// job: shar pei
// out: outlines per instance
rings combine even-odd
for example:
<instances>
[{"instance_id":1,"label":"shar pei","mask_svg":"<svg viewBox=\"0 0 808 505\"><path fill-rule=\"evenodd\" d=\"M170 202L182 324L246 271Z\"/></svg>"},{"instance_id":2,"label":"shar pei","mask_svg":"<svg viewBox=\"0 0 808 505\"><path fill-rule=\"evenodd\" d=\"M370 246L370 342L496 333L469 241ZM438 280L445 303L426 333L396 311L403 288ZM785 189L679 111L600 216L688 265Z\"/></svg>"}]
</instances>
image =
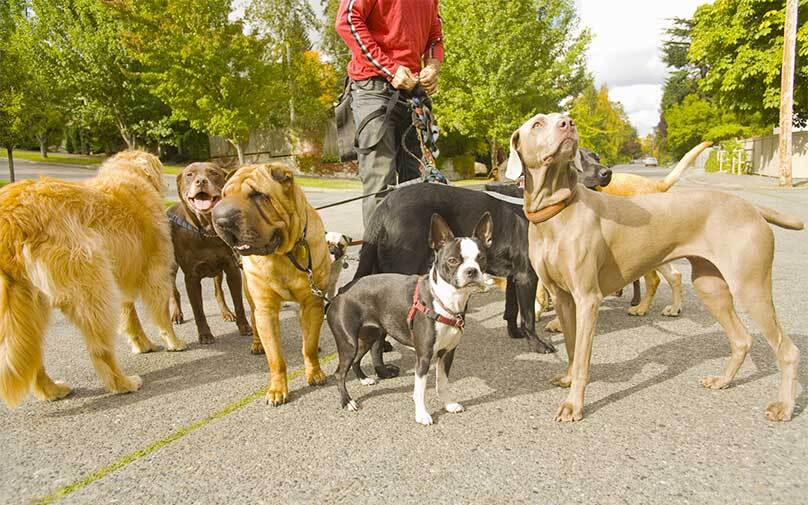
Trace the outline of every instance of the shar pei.
<instances>
[{"instance_id":1,"label":"shar pei","mask_svg":"<svg viewBox=\"0 0 808 505\"><path fill-rule=\"evenodd\" d=\"M253 353L265 350L270 373L267 401L275 406L285 403L288 397L286 364L281 350L279 312L282 301L293 301L299 303L306 377L310 385L325 384L326 377L320 367L318 356L319 337L324 317L324 300L322 293L328 288L331 262L321 218L309 203L287 166L275 164L243 166L225 183L222 200L215 207L212 214L214 227L221 238L243 257L243 266L247 287L247 298L252 310L254 335Z\"/></svg>"},{"instance_id":2,"label":"shar pei","mask_svg":"<svg viewBox=\"0 0 808 505\"><path fill-rule=\"evenodd\" d=\"M122 317L122 329L129 339L134 353L150 352L156 347L144 333L135 310L134 300L141 298L149 315L157 325L168 350L182 350L186 345L175 336L169 317L168 302L171 291L170 272L172 253L168 222L164 212L162 166L155 156L139 151L125 151L104 162L95 178L77 184L50 178L15 183L0 189L0 396L9 408L16 407L27 395L33 384L33 395L42 400L57 400L70 394L70 387L50 379L43 366L43 342L50 312L57 307L83 333L88 351L99 378L111 393L137 391L142 382L138 376L126 376L120 369L113 352L113 339Z\"/></svg>"}]
</instances>

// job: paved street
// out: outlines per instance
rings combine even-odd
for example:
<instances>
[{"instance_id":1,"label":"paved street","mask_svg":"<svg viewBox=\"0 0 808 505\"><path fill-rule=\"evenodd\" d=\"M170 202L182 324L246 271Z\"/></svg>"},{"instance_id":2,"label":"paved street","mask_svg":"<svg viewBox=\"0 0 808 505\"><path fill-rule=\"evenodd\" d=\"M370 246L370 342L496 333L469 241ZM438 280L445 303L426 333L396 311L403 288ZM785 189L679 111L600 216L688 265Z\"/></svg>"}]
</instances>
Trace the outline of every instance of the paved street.
<instances>
[{"instance_id":1,"label":"paved street","mask_svg":"<svg viewBox=\"0 0 808 505\"><path fill-rule=\"evenodd\" d=\"M650 315L637 319L624 314L629 298L607 298L600 313L584 421L559 425L551 419L566 392L548 383L566 364L561 337L553 336L560 353L542 356L528 352L526 342L509 339L502 319L503 295L485 294L473 299L467 329L452 367L451 388L467 411L456 415L440 412L431 375L426 402L437 423L428 428L415 424L412 400L414 353L399 347L385 359L402 367L402 376L367 388L351 376L347 386L362 408L357 414L341 410L333 376L324 387L308 387L301 375L300 332L294 307L282 310L283 345L290 375L290 403L277 409L266 405L259 393L268 378L265 358L249 355L249 339L238 335L235 324L220 320L210 282L205 283L206 311L217 342L209 346L198 345L193 321L177 327L178 334L191 345L187 352L132 355L123 339L117 340L116 351L124 371L142 376L145 386L133 395L111 396L101 388L77 331L56 313L46 339L46 366L51 374L76 388L72 397L51 404L29 399L12 413L0 406L0 445L4 456L0 478L0 503L23 503L45 498L71 503L242 503L385 502L605 504L790 504L805 503L808 492L808 422L805 383L808 370L808 314L806 303L808 234L775 229L777 244L773 283L776 306L784 328L803 351L797 412L791 423L771 424L762 413L775 397L779 380L774 355L754 328L755 346L731 388L717 392L704 389L697 382L702 375L716 374L730 354L726 337L691 290L687 262L676 262L686 280L683 315L672 320L659 314L670 301L670 289L662 284ZM774 189L767 180L691 172L673 191L684 191L712 186L808 220L808 191ZM322 211L327 228L361 237L361 206L357 203ZM335 371L333 338L324 324L320 347L326 373ZM315 206L351 196L354 192L306 191ZM47 170L71 178L85 177L93 172L73 167ZM668 169L619 168L662 178ZM738 236L737 246L755 255L755 245ZM18 164L21 178L40 169ZM181 285L186 317L192 313ZM342 280L349 279L356 264L352 261ZM6 177L5 160L0 160L0 177ZM145 329L156 338L153 325Z\"/></svg>"}]
</instances>

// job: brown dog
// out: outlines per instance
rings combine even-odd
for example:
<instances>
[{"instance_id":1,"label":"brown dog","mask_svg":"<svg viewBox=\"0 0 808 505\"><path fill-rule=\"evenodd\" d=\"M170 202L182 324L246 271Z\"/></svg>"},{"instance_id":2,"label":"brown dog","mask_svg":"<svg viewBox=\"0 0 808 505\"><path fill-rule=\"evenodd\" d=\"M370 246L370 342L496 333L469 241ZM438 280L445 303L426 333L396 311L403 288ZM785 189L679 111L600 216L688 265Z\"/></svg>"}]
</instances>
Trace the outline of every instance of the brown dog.
<instances>
[{"instance_id":1,"label":"brown dog","mask_svg":"<svg viewBox=\"0 0 808 505\"><path fill-rule=\"evenodd\" d=\"M187 166L176 178L180 203L174 205L167 210L171 228L175 262L172 273L175 278L178 268L182 268L187 293L193 312L200 344L212 344L215 340L207 321L204 311L201 282L202 278L215 277L214 285L216 297L222 317L225 321L235 321L241 335L251 335L252 331L245 315L242 293L242 277L235 254L216 234L211 221L211 212L221 198L221 193L227 174L221 167L212 163L194 163ZM175 284L171 301L171 317L174 324L182 323L184 318L180 307L180 296ZM227 282L234 305L235 315L227 307L221 283L223 274L227 275Z\"/></svg>"},{"instance_id":2,"label":"brown dog","mask_svg":"<svg viewBox=\"0 0 808 505\"><path fill-rule=\"evenodd\" d=\"M799 351L790 338L784 334L776 316L771 291L774 234L766 222L797 231L805 226L800 220L766 208L755 206L736 196L710 191L665 193L623 198L591 191L579 191L575 171L569 169L569 162L577 150L578 135L573 121L565 114L538 114L526 122L512 136L507 176L514 179L524 171L526 177L524 211L529 221L530 259L542 281L554 295L569 358L569 369L552 380L554 384L571 389L555 415L557 421L577 421L583 417L584 393L587 382L598 308L604 296L662 264L684 257L691 262L694 289L728 335L732 354L722 375L701 378L702 386L712 389L727 388L745 359L753 340L734 311L733 298L737 299L764 334L775 353L782 376L777 400L767 407L766 416L773 421L790 420L795 404ZM738 246L738 237L755 246L755 255Z\"/></svg>"},{"instance_id":3,"label":"brown dog","mask_svg":"<svg viewBox=\"0 0 808 505\"><path fill-rule=\"evenodd\" d=\"M277 164L243 166L229 179L223 190L223 199L213 210L213 223L220 237L242 255L248 295L254 318L254 330L266 353L270 374L267 401L275 406L286 402L288 395L286 364L281 353L279 312L281 301L294 301L300 303L300 321L303 337L303 351L306 378L311 385L325 384L326 378L320 367L318 356L319 337L324 315L324 299L321 293L329 287L330 259L322 221L294 180L292 172L285 166Z\"/></svg>"},{"instance_id":4,"label":"brown dog","mask_svg":"<svg viewBox=\"0 0 808 505\"><path fill-rule=\"evenodd\" d=\"M56 400L70 394L70 387L50 379L43 366L43 343L49 315L53 308L58 308L83 333L90 357L98 375L107 390L114 393L133 392L142 385L140 377L123 375L114 356L113 340L120 323L135 352L149 352L156 347L144 334L133 303L139 297L159 329L168 350L182 350L186 345L176 337L169 318L168 301L171 290L169 271L172 260L168 221L164 213L162 165L154 155L138 151L126 151L106 160L94 178L82 183L74 183L48 178L11 184L0 190L0 359L0 398L10 407L15 407L24 399L33 384L33 395L42 400Z\"/></svg>"}]
</instances>

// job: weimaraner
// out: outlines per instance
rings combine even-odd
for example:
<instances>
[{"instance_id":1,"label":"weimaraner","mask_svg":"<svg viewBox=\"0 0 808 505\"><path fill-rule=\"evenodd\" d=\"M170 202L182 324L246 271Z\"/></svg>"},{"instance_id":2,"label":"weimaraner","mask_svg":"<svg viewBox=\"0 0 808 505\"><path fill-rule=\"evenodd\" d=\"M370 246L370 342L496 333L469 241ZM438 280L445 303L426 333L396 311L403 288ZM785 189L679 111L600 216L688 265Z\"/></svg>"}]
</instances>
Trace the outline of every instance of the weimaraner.
<instances>
[{"instance_id":1,"label":"weimaraner","mask_svg":"<svg viewBox=\"0 0 808 505\"><path fill-rule=\"evenodd\" d=\"M679 258L686 258L691 262L693 288L730 338L731 356L722 375L702 377L701 384L709 389L726 389L742 364L753 341L734 310L733 296L759 326L775 353L781 374L778 400L767 406L766 415L772 421L789 421L795 405L799 351L790 338L784 334L775 314L771 292L774 234L766 222L797 231L805 226L800 220L767 208L756 206L738 197L714 191L695 191L620 197L580 189L569 163L578 149L578 135L573 120L564 114L537 114L512 134L507 175L512 180L525 171L525 213L529 220L530 259L541 280L555 296L569 360L568 369L551 380L555 385L571 388L554 419L566 422L583 419L584 391L588 381L593 338L601 299L660 265ZM754 252L743 244L753 245Z\"/></svg>"}]
</instances>

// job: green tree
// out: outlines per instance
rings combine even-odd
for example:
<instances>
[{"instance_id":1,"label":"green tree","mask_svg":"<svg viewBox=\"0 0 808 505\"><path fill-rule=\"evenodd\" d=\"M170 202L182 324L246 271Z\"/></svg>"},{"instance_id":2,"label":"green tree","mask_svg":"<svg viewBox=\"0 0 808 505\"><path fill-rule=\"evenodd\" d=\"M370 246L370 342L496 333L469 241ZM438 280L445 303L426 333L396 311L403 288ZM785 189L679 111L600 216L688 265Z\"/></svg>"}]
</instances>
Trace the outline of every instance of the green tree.
<instances>
[{"instance_id":1,"label":"green tree","mask_svg":"<svg viewBox=\"0 0 808 505\"><path fill-rule=\"evenodd\" d=\"M154 96L140 77L140 64L125 43L125 26L121 19L113 15L112 0L32 0L31 4L36 20L37 51L41 53L42 60L50 79L56 80L60 88L69 90L71 115L74 122L83 126L100 125L104 128L115 127L128 148L136 147L137 139L132 127L140 121L162 117L165 107Z\"/></svg>"},{"instance_id":2,"label":"green tree","mask_svg":"<svg viewBox=\"0 0 808 505\"><path fill-rule=\"evenodd\" d=\"M288 101L288 87L283 79L282 64L268 60L268 43L246 27L243 19L231 19L232 7L230 0L121 0L118 5L121 15L127 22L127 41L142 67L141 74L153 92L170 107L174 119L188 121L193 128L225 139L235 148L240 162L244 163L244 148L251 130L281 126Z\"/></svg>"},{"instance_id":3,"label":"green tree","mask_svg":"<svg viewBox=\"0 0 808 505\"><path fill-rule=\"evenodd\" d=\"M636 131L629 121L621 105L610 100L607 87L603 85L598 91L591 83L581 94L572 101L570 108L570 113L576 123L579 133L581 146L592 150L598 154L606 164L615 164L619 162L628 160L639 155L641 150Z\"/></svg>"},{"instance_id":4,"label":"green tree","mask_svg":"<svg viewBox=\"0 0 808 505\"><path fill-rule=\"evenodd\" d=\"M23 2L11 0L0 0L0 145L6 148L11 182L15 181L13 149L24 139L27 127L28 108L30 104L30 97L27 93L26 83L30 71L20 30L20 26L24 19L25 6Z\"/></svg>"},{"instance_id":5,"label":"green tree","mask_svg":"<svg viewBox=\"0 0 808 505\"><path fill-rule=\"evenodd\" d=\"M780 88L785 12L785 0L716 0L697 9L692 22L692 41L688 54L691 63L708 69L699 83L701 90L707 93L723 108L742 114L752 114L760 110L766 123L775 124L779 116ZM796 117L804 122L808 118L808 86L804 85L808 80L808 18L805 14L808 0L799 0L801 19L798 23L797 46L798 57L795 72L794 107Z\"/></svg>"},{"instance_id":6,"label":"green tree","mask_svg":"<svg viewBox=\"0 0 808 505\"><path fill-rule=\"evenodd\" d=\"M515 128L535 112L558 110L564 100L577 95L588 81L583 54L590 40L590 32L578 28L578 20L572 0L506 0L498 2L484 2L477 0L447 0L440 3L444 33L447 43L447 62L441 72L439 95L435 99L436 111L442 126L472 138L486 139L490 149L492 168L496 167L499 148L504 145Z\"/></svg>"}]
</instances>

